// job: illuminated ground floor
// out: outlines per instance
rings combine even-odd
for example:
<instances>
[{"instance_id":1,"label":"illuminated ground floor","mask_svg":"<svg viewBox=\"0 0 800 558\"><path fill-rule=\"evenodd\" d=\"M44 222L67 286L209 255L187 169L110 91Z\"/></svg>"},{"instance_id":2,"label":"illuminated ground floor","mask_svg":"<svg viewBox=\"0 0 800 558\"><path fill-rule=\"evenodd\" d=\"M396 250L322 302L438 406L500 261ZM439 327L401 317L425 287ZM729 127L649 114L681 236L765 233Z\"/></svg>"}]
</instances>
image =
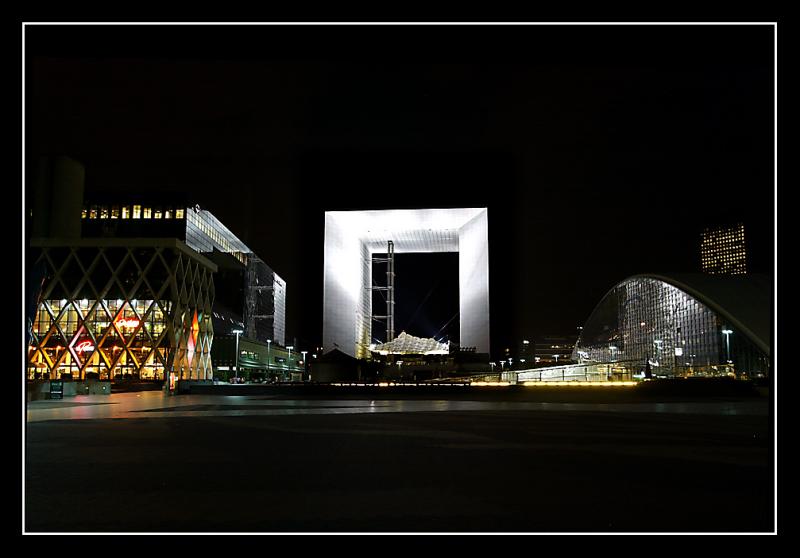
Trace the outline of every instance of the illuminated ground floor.
<instances>
[{"instance_id":1,"label":"illuminated ground floor","mask_svg":"<svg viewBox=\"0 0 800 558\"><path fill-rule=\"evenodd\" d=\"M173 374L175 379L212 379L210 354L213 332L210 316L214 293L212 276L216 266L177 240L85 239L66 244L45 240L35 245L33 269L41 275L34 312L29 317L29 331L27 352L27 376L29 380L62 378L80 380L88 379L111 380L131 379L162 380Z\"/></svg>"}]
</instances>

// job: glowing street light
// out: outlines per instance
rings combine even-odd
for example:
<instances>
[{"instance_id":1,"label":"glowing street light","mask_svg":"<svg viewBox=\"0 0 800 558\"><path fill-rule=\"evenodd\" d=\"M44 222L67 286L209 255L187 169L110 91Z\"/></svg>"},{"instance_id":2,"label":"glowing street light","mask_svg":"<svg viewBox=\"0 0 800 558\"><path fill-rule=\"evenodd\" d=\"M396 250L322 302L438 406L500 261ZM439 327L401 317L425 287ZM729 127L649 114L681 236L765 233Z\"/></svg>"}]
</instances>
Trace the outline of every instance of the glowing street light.
<instances>
[{"instance_id":1,"label":"glowing street light","mask_svg":"<svg viewBox=\"0 0 800 558\"><path fill-rule=\"evenodd\" d=\"M292 346L288 346L286 347L288 350L287 367L290 371L290 375L291 373L291 352L294 347Z\"/></svg>"},{"instance_id":2,"label":"glowing street light","mask_svg":"<svg viewBox=\"0 0 800 558\"><path fill-rule=\"evenodd\" d=\"M722 332L726 337L726 359L727 363L731 363L730 356L730 344L729 340L730 336L733 332L732 330L728 329L723 329Z\"/></svg>"},{"instance_id":3,"label":"glowing street light","mask_svg":"<svg viewBox=\"0 0 800 558\"><path fill-rule=\"evenodd\" d=\"M266 341L268 345L268 360L267 364L268 366L268 378L270 375L271 355L271 344L272 340L271 339L267 339Z\"/></svg>"},{"instance_id":4,"label":"glowing street light","mask_svg":"<svg viewBox=\"0 0 800 558\"><path fill-rule=\"evenodd\" d=\"M306 359L306 355L308 351L299 351L302 353L303 357L303 360L304 374L307 370ZM310 381L310 378L309 379Z\"/></svg>"},{"instance_id":5,"label":"glowing street light","mask_svg":"<svg viewBox=\"0 0 800 558\"><path fill-rule=\"evenodd\" d=\"M236 352L235 367L236 377L238 377L239 369L239 337L244 331L240 329L235 329L231 332L236 335Z\"/></svg>"}]
</instances>

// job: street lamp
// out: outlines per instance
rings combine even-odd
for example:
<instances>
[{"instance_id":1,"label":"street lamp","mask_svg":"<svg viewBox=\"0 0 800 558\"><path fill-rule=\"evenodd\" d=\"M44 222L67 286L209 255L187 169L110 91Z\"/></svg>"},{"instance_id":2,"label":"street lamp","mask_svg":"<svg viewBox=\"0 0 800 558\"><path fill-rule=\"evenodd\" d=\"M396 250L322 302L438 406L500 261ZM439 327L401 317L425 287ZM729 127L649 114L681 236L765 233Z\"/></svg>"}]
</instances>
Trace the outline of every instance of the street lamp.
<instances>
[{"instance_id":1,"label":"street lamp","mask_svg":"<svg viewBox=\"0 0 800 558\"><path fill-rule=\"evenodd\" d=\"M723 329L722 332L726 337L726 359L727 363L731 363L730 356L730 347L729 338L733 331L729 329Z\"/></svg>"},{"instance_id":2,"label":"street lamp","mask_svg":"<svg viewBox=\"0 0 800 558\"><path fill-rule=\"evenodd\" d=\"M290 378L291 376L291 350L295 347L291 346L287 346L288 352L287 363L287 367L289 370Z\"/></svg>"},{"instance_id":3,"label":"street lamp","mask_svg":"<svg viewBox=\"0 0 800 558\"><path fill-rule=\"evenodd\" d=\"M494 368L496 365L496 363L494 362L489 362L489 363L491 367L491 371L493 372Z\"/></svg>"},{"instance_id":4,"label":"street lamp","mask_svg":"<svg viewBox=\"0 0 800 558\"><path fill-rule=\"evenodd\" d=\"M306 358L307 351L299 351L302 353L303 357L304 375L307 371ZM310 380L310 376L308 379Z\"/></svg>"},{"instance_id":5,"label":"street lamp","mask_svg":"<svg viewBox=\"0 0 800 558\"><path fill-rule=\"evenodd\" d=\"M558 363L558 359L560 355L556 354L554 354L555 362L556 360L556 366Z\"/></svg>"},{"instance_id":6,"label":"street lamp","mask_svg":"<svg viewBox=\"0 0 800 558\"><path fill-rule=\"evenodd\" d=\"M239 367L239 337L244 331L240 329L235 329L231 332L236 335L236 354L235 365L236 377L238 377Z\"/></svg>"},{"instance_id":7,"label":"street lamp","mask_svg":"<svg viewBox=\"0 0 800 558\"><path fill-rule=\"evenodd\" d=\"M267 339L266 341L268 345L268 363L267 361L268 369L268 377L272 376L271 375L270 373L271 357L271 344L272 340L271 339Z\"/></svg>"}]
</instances>

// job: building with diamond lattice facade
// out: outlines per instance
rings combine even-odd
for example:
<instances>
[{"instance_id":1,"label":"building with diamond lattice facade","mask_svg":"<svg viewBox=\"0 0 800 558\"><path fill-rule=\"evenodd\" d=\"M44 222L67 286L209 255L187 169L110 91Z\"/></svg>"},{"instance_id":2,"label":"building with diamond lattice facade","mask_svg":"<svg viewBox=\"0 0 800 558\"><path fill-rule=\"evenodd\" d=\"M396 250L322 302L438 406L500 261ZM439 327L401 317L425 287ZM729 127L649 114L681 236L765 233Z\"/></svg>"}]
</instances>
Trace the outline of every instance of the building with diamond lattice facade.
<instances>
[{"instance_id":1,"label":"building with diamond lattice facade","mask_svg":"<svg viewBox=\"0 0 800 558\"><path fill-rule=\"evenodd\" d=\"M27 339L26 375L30 379L155 379L209 380L213 378L211 351L216 322L225 324L218 333L225 335L247 322L251 331L274 336L276 343L283 344L285 283L265 265L254 267L261 260L209 212L187 204L184 194L94 193L86 200L83 189L84 171L82 164L66 157L40 159L28 201L25 304ZM221 254L233 262L222 299L233 311L215 308L215 281ZM252 296L274 300L273 304L246 304ZM233 295L227 292L230 282L243 283ZM247 315L251 307L261 313L257 316ZM252 290L244 280L254 278Z\"/></svg>"},{"instance_id":2,"label":"building with diamond lattice facade","mask_svg":"<svg viewBox=\"0 0 800 558\"><path fill-rule=\"evenodd\" d=\"M31 245L32 269L39 270L41 281L35 313L30 324L28 351L28 379L60 378L113 380L122 378L165 379L173 372L176 379L209 379L213 378L210 353L213 336L211 314L214 297L213 273L217 270L215 265L177 239L33 239Z\"/></svg>"}]
</instances>

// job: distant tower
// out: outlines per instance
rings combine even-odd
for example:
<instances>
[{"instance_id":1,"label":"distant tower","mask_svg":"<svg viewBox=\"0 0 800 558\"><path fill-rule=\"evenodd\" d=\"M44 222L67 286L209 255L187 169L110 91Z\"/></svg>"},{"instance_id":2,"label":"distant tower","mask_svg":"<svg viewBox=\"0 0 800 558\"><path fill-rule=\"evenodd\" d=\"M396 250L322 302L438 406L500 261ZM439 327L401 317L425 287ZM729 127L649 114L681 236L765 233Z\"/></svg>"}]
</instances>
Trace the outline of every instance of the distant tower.
<instances>
[{"instance_id":1,"label":"distant tower","mask_svg":"<svg viewBox=\"0 0 800 558\"><path fill-rule=\"evenodd\" d=\"M744 232L744 226L741 222L732 226L706 228L701 236L701 244L700 248L703 273L718 275L741 275L746 274L746 256Z\"/></svg>"},{"instance_id":2,"label":"distant tower","mask_svg":"<svg viewBox=\"0 0 800 558\"><path fill-rule=\"evenodd\" d=\"M75 239L81 237L81 211L84 193L85 170L82 164L66 156L50 157L39 157L34 188L32 206L33 218L31 236L43 238Z\"/></svg>"}]
</instances>

